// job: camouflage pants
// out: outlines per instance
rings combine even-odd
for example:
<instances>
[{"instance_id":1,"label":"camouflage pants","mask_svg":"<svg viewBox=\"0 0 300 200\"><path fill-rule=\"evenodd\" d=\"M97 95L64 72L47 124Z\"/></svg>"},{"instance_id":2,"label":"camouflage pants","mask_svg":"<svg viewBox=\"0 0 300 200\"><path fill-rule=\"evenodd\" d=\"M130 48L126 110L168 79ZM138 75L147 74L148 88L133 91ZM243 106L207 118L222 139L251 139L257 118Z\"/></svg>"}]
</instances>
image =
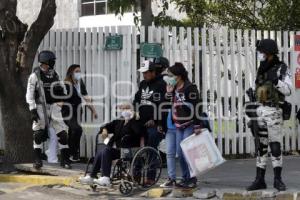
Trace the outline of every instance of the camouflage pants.
<instances>
[{"instance_id":1,"label":"camouflage pants","mask_svg":"<svg viewBox=\"0 0 300 200\"><path fill-rule=\"evenodd\" d=\"M278 167L282 167L282 154L281 150L282 136L282 127L283 123L282 114L282 110L281 108L265 106L259 106L257 109L257 114L258 118L257 118L259 129L259 134L258 134L260 142L259 149L260 154L257 158L256 166L264 169L266 168L268 153L268 148L270 145L271 152L271 156L272 164L273 168Z\"/></svg>"}]
</instances>

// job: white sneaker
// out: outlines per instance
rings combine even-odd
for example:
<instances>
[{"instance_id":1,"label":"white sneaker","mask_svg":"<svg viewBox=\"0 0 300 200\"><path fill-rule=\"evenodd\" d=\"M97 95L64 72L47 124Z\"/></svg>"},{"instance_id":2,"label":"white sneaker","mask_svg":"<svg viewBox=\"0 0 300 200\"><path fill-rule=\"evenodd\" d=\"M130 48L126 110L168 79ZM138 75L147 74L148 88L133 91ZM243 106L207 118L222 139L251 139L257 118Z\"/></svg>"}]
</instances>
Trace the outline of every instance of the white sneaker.
<instances>
[{"instance_id":1,"label":"white sneaker","mask_svg":"<svg viewBox=\"0 0 300 200\"><path fill-rule=\"evenodd\" d=\"M80 177L79 180L81 184L86 185L92 185L94 183L94 179L91 177L89 176L91 175L87 175L84 177Z\"/></svg>"},{"instance_id":2,"label":"white sneaker","mask_svg":"<svg viewBox=\"0 0 300 200\"><path fill-rule=\"evenodd\" d=\"M95 183L101 186L110 187L111 185L110 178L108 177L100 177L99 179L95 179L94 182Z\"/></svg>"}]
</instances>

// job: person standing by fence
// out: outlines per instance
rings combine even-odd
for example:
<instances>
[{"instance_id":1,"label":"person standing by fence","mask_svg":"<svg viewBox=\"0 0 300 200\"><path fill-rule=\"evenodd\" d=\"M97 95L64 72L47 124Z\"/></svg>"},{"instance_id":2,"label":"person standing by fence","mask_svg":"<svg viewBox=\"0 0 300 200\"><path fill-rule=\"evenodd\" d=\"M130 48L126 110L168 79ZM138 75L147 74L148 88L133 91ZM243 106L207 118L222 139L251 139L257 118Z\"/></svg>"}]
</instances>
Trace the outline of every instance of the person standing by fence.
<instances>
[{"instance_id":1,"label":"person standing by fence","mask_svg":"<svg viewBox=\"0 0 300 200\"><path fill-rule=\"evenodd\" d=\"M164 137L162 121L167 119L162 119L158 116L160 104L164 102L164 98L166 91L166 85L164 81L159 77L157 73L155 64L147 60L143 64L143 66L138 70L143 74L144 80L139 84L139 89L135 95L133 103L135 110L140 114L140 120L147 130L146 141L146 145L157 149L159 144ZM157 173L153 171L147 175L147 179L146 184L151 185L154 181L155 173Z\"/></svg>"},{"instance_id":2,"label":"person standing by fence","mask_svg":"<svg viewBox=\"0 0 300 200\"><path fill-rule=\"evenodd\" d=\"M91 111L94 119L97 119L98 117L96 110L92 103L92 99L88 95L85 85L82 80L81 74L80 65L74 64L68 68L66 75L65 82L67 93L68 99L66 99L66 103L63 107L62 111L65 119L65 122L69 128L69 137L70 155L70 159L74 162L79 161L80 155L79 156L80 145L80 141L83 131L81 126L82 104L84 102L86 102L88 107Z\"/></svg>"},{"instance_id":3,"label":"person standing by fence","mask_svg":"<svg viewBox=\"0 0 300 200\"><path fill-rule=\"evenodd\" d=\"M68 128L64 122L61 110L64 103L65 95L63 87L63 84L60 84L59 77L54 68L56 59L56 57L54 53L50 51L41 51L38 56L38 60L40 64L38 67L34 68L33 73L29 76L28 81L26 95L26 102L28 103L31 114L33 135L33 144L35 160L33 166L35 169L39 169L43 166L42 157L42 151L43 143L48 140L49 126L53 127L56 133L58 139L59 147L61 151L61 167L70 169L71 167L69 157L68 134Z\"/></svg>"},{"instance_id":4,"label":"person standing by fence","mask_svg":"<svg viewBox=\"0 0 300 200\"><path fill-rule=\"evenodd\" d=\"M178 155L182 173L182 178L181 182L176 185L186 188L193 188L197 186L197 178L190 176L189 168L184 156L182 150L180 146L181 141L190 136L194 133L197 134L201 133L202 123L200 119L200 115L202 112L202 110L199 92L196 85L191 83L188 77L188 73L182 63L177 63L168 69L168 81L165 77L166 82L168 82L167 87L166 99L170 100L172 103L172 119L176 127L176 147ZM168 166L169 168L173 166Z\"/></svg>"},{"instance_id":5,"label":"person standing by fence","mask_svg":"<svg viewBox=\"0 0 300 200\"><path fill-rule=\"evenodd\" d=\"M282 157L281 144L283 133L282 134L283 114L289 109L281 108L285 101L285 96L291 95L291 90L292 86L291 79L291 75L286 64L279 60L278 53L278 48L276 42L270 39L265 39L258 41L257 47L258 57L260 61L260 65L258 69L256 81L256 98L259 104L256 110L258 129L257 137L259 138L258 153L256 167L256 180L246 189L249 191L267 188L265 181L265 176L268 152L268 146L270 146L272 162L274 173L274 183L273 185L277 190L282 191L286 190L286 186L282 181L281 175L283 162Z\"/></svg>"}]
</instances>

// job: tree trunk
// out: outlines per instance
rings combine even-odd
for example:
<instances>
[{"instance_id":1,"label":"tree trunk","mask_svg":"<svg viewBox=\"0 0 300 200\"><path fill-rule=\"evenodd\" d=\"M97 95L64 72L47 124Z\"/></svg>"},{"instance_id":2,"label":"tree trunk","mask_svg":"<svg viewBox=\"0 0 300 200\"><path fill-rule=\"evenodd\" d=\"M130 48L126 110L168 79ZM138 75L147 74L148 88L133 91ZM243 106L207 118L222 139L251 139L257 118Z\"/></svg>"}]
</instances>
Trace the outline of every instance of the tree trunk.
<instances>
[{"instance_id":1,"label":"tree trunk","mask_svg":"<svg viewBox=\"0 0 300 200\"><path fill-rule=\"evenodd\" d=\"M33 138L32 139L31 121L28 106L25 100L26 89L28 76L31 72L35 56L40 43L54 23L54 17L56 13L56 7L55 0L43 0L41 10L37 19L31 26L29 30L26 29L29 27L21 22L16 15L17 0L0 0L0 24L5 36L0 38L0 98L2 118L2 123L5 136L4 164L10 166L15 163L26 162L32 161Z\"/></svg>"},{"instance_id":2,"label":"tree trunk","mask_svg":"<svg viewBox=\"0 0 300 200\"><path fill-rule=\"evenodd\" d=\"M153 21L152 3L152 1L150 0L141 0L141 25L144 26L151 26Z\"/></svg>"},{"instance_id":3,"label":"tree trunk","mask_svg":"<svg viewBox=\"0 0 300 200\"><path fill-rule=\"evenodd\" d=\"M5 153L4 162L7 164L24 162L28 162L32 161L32 138L31 123L30 116L28 111L28 107L25 102L25 93L26 89L20 84L20 80L13 79L15 78L13 77L8 78L15 81L6 82L11 84L4 86L6 87L1 87L1 105L2 119L2 123L5 133Z\"/></svg>"}]
</instances>

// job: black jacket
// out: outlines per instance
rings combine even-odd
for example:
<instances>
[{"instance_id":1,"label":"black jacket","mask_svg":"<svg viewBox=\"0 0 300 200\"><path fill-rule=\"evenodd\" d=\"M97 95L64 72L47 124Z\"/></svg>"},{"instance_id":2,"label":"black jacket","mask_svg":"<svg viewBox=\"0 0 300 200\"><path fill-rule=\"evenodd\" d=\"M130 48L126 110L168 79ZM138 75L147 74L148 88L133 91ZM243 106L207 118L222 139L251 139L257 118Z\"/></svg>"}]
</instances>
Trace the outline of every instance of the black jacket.
<instances>
[{"instance_id":1,"label":"black jacket","mask_svg":"<svg viewBox=\"0 0 300 200\"><path fill-rule=\"evenodd\" d=\"M196 126L203 126L200 116L202 113L202 105L198 104L201 103L199 92L196 85L191 83L190 81L185 81L183 89L182 87L182 92L177 93L177 96L175 92L166 94L166 98L174 103L176 98L176 100L177 104L179 103L180 105L173 105L176 112L176 116L180 118L186 118L184 119L179 119L176 123L183 124L192 121L192 124ZM194 113L194 115L190 114Z\"/></svg>"},{"instance_id":2,"label":"black jacket","mask_svg":"<svg viewBox=\"0 0 300 200\"><path fill-rule=\"evenodd\" d=\"M139 89L135 95L135 96L133 103L134 107L135 105L135 110L139 112L140 116L140 120L144 125L147 121L151 120L155 121L157 125L161 125L162 121L166 121L166 116L160 117L161 113L157 112L159 111L159 105L163 102L165 102L166 84L160 76L159 76L153 80L148 82L144 80L140 83L139 88Z\"/></svg>"},{"instance_id":3,"label":"black jacket","mask_svg":"<svg viewBox=\"0 0 300 200\"><path fill-rule=\"evenodd\" d=\"M114 134L113 135L107 145L112 147L115 142L117 148L123 148L140 147L140 141L143 136L144 138L145 129L143 125L141 122L133 118L134 119L129 120L127 124L125 124L125 120L122 118L114 120L112 122L108 123L102 127L101 127L100 131L101 133L104 128L108 129L108 133Z\"/></svg>"},{"instance_id":4,"label":"black jacket","mask_svg":"<svg viewBox=\"0 0 300 200\"><path fill-rule=\"evenodd\" d=\"M62 109L62 112L63 116L68 116L71 114L75 117L76 116L77 118L77 111L80 110L81 112L81 108L78 107L81 106L82 101L81 96L86 96L88 95L85 84L84 84L82 80L80 82L80 87L81 97L78 93L77 90L74 85L66 84L65 85L65 86L67 93L68 98L65 101L66 103L71 105L72 107L72 111L74 112L70 113L70 108L68 105L64 105Z\"/></svg>"}]
</instances>

